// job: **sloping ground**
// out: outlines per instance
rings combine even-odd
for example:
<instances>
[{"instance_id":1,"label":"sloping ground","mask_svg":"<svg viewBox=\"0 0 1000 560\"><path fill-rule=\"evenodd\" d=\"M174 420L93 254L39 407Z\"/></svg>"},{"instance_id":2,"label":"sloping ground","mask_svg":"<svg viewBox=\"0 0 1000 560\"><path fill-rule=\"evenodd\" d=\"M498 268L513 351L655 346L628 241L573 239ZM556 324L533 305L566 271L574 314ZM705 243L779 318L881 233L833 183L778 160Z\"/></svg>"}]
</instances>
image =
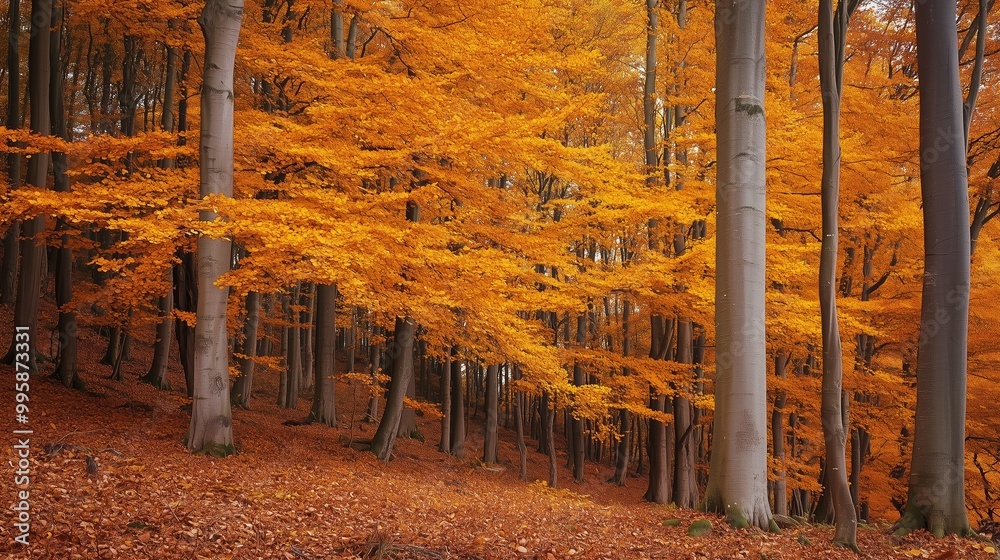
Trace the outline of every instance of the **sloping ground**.
<instances>
[{"instance_id":1,"label":"sloping ground","mask_svg":"<svg viewBox=\"0 0 1000 560\"><path fill-rule=\"evenodd\" d=\"M644 481L632 478L626 490L602 483L608 473L595 467L583 485L572 484L568 471L559 472L568 490L550 490L540 483L526 484L516 481L516 455L509 433L502 435L501 454L505 470L485 470L474 460L482 443L478 430L472 427L465 460L437 453L437 420L419 419L428 441L400 440L394 461L382 465L371 454L346 447L354 400L352 387L340 385L341 427L334 429L316 425L292 426L282 422L304 419L310 402L301 398L297 411L281 410L274 405L274 373L260 372L251 411L234 411L234 429L240 453L224 460L190 455L181 444L189 418L181 392L160 392L134 381L149 363L147 345L136 342L136 358L126 365L127 382L105 380L107 368L97 364L104 340L83 328L82 364L90 395L68 390L40 376L31 381L31 547L14 544L9 505L13 503L14 394L10 367L1 368L0 406L8 432L0 495L7 512L0 530L0 556L14 558L484 558L750 558L754 559L855 558L851 552L829 547L830 528L792 528L779 535L729 529L717 518L692 511L640 503ZM881 527L860 529L860 545L867 558L941 557L992 558L985 543L952 539L933 541L923 534L894 540ZM688 527L693 520L711 518L714 529L709 537L688 537ZM546 462L529 444L532 477L545 478ZM373 428L355 423L354 440L372 437ZM171 375L175 387L184 385L178 368ZM0 321L0 332L12 332L6 315ZM355 419L360 419L364 396L358 395ZM662 525L667 518L681 521L677 526Z\"/></svg>"}]
</instances>

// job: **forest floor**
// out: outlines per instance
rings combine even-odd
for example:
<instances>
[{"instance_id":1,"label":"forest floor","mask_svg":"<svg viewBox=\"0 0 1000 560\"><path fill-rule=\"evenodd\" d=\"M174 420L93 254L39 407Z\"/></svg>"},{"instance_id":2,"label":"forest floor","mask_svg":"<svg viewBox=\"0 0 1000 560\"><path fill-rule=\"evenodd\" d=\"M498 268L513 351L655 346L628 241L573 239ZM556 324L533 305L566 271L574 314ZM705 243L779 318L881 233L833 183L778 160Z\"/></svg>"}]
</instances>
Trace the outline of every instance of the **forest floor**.
<instances>
[{"instance_id":1,"label":"forest floor","mask_svg":"<svg viewBox=\"0 0 1000 560\"><path fill-rule=\"evenodd\" d=\"M10 366L0 367L0 400L7 432L0 493L5 512L0 530L0 558L217 558L411 558L415 559L474 558L739 558L744 559L857 558L852 552L831 547L832 528L808 526L787 529L780 535L730 528L717 516L640 502L645 480L632 477L625 488L605 483L611 468L591 465L583 484L574 483L560 456L560 490L548 489L543 482L523 483L517 479L517 454L511 431L501 433L500 468L485 469L475 458L483 443L479 424L471 424L465 459L438 453L439 420L417 417L425 441L398 440L393 461L383 465L372 454L346 446L349 440L371 439L375 427L361 423L365 397L346 384L338 385L340 426L289 425L306 418L311 400L307 394L293 411L275 406L276 374L265 370L256 374L252 410L233 410L233 428L239 454L223 459L190 455L181 444L189 423L189 401L180 390L162 392L136 381L151 361L148 341L136 340L132 359L124 364L126 382L109 381L110 368L98 364L106 340L87 328L81 330L81 367L88 394L66 389L46 377L53 365L44 363L30 387L31 519L30 548L15 543L10 505L15 501L14 474L14 393ZM861 527L858 540L864 558L994 558L993 545L983 541L930 538L925 532L898 539L888 535L886 524ZM547 480L547 459L529 443L529 480ZM705 537L688 537L688 526L697 519L710 519L713 532ZM175 388L183 388L183 374L174 362L170 377ZM0 332L12 333L9 312L0 313ZM47 305L40 324L55 324L55 311ZM676 526L664 526L665 520L679 520Z\"/></svg>"}]
</instances>

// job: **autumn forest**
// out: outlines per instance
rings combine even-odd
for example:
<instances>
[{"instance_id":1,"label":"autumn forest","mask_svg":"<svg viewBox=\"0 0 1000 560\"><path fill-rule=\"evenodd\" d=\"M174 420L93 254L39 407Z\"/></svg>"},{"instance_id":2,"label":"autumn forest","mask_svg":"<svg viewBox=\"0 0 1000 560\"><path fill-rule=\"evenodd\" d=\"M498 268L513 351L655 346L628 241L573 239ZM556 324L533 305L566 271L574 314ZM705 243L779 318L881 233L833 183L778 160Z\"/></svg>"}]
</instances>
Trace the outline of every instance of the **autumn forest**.
<instances>
[{"instance_id":1,"label":"autumn forest","mask_svg":"<svg viewBox=\"0 0 1000 560\"><path fill-rule=\"evenodd\" d=\"M1000 45L1000 18L992 0L396 0L6 0L0 20L9 40L0 68L0 236L0 371L6 439L0 552L19 558L680 558L994 558L1000 537Z\"/></svg>"}]
</instances>

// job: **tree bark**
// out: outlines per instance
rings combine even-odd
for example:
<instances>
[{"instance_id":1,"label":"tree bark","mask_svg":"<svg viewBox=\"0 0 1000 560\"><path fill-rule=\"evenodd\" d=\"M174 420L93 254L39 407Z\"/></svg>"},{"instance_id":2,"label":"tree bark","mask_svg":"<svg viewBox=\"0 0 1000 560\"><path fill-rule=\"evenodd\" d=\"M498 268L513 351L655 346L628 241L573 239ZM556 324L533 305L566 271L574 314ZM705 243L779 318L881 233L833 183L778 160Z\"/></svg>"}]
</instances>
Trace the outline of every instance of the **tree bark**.
<instances>
[{"instance_id":1,"label":"tree bark","mask_svg":"<svg viewBox=\"0 0 1000 560\"><path fill-rule=\"evenodd\" d=\"M920 104L921 196L923 204L925 265L921 311L921 330L918 343L917 396L914 435L907 503L899 526L901 530L924 528L938 537L948 534L968 535L972 533L966 510L964 487L964 458L967 357L971 249L967 169L964 137L962 89L960 85L956 17L957 6L955 0L928 0L916 4L916 25Z\"/></svg>"},{"instance_id":2,"label":"tree bark","mask_svg":"<svg viewBox=\"0 0 1000 560\"><path fill-rule=\"evenodd\" d=\"M336 344L336 308L337 286L324 284L317 286L316 338L315 391L310 420L334 427L337 423L335 398Z\"/></svg>"},{"instance_id":3,"label":"tree bark","mask_svg":"<svg viewBox=\"0 0 1000 560\"><path fill-rule=\"evenodd\" d=\"M692 407L690 399L677 394L673 401L675 440L674 469L672 503L681 508L693 508L698 501L698 490L695 469L697 459L694 434L695 426L692 417ZM676 361L683 364L693 364L693 330L691 320L678 320L677 332L678 336Z\"/></svg>"},{"instance_id":4,"label":"tree bark","mask_svg":"<svg viewBox=\"0 0 1000 560\"><path fill-rule=\"evenodd\" d=\"M20 105L17 101L20 97L20 63L19 40L21 20L20 13L20 0L9 0L8 17L8 42L7 57L8 79L8 96L6 126L10 131L20 127ZM5 234L3 243L4 254L0 269L0 304L14 304L16 299L17 276L19 263L19 247L21 224L19 220L13 221ZM12 152L7 154L7 172L11 190L19 189L21 178L21 160L20 155Z\"/></svg>"},{"instance_id":5,"label":"tree bark","mask_svg":"<svg viewBox=\"0 0 1000 560\"><path fill-rule=\"evenodd\" d=\"M655 134L656 128L655 118L656 112L656 98L657 43L658 25L658 0L645 0L647 16L646 43L643 104L644 126L644 143L646 183L650 186L655 186L658 158Z\"/></svg>"},{"instance_id":6,"label":"tree bark","mask_svg":"<svg viewBox=\"0 0 1000 560\"><path fill-rule=\"evenodd\" d=\"M784 408L786 399L786 392L782 390L776 395L771 420L772 442L774 459L778 465L775 481L773 487L773 494L774 514L779 515L787 515L787 476L785 462ZM776 378L785 379L788 355L780 349L774 359Z\"/></svg>"},{"instance_id":7,"label":"tree bark","mask_svg":"<svg viewBox=\"0 0 1000 560\"><path fill-rule=\"evenodd\" d=\"M466 435L464 390L463 385L463 362L458 359L458 347L454 346L452 350L451 359L451 405L452 403L450 433L451 437L450 450L451 455L459 456L463 454Z\"/></svg>"},{"instance_id":8,"label":"tree bark","mask_svg":"<svg viewBox=\"0 0 1000 560\"><path fill-rule=\"evenodd\" d=\"M85 390L84 385L78 374L78 332L75 313L71 306L72 300L72 280L73 258L69 234L62 234L57 254L56 273L56 301L59 311L57 331L59 338L59 360L53 374L65 387ZM49 97L52 134L65 140L70 140L66 124L63 87L65 75L61 59L61 41L64 12L62 6L52 6L52 26L55 32L50 34L50 66L55 76L50 81L50 93ZM70 187L67 175L68 163L66 154L56 152L52 154L54 187L57 192L70 192ZM60 218L57 222L57 230L65 230L70 226Z\"/></svg>"},{"instance_id":9,"label":"tree bark","mask_svg":"<svg viewBox=\"0 0 1000 560\"><path fill-rule=\"evenodd\" d=\"M487 367L485 389L485 413L486 419L484 445L484 463L493 464L497 462L498 424L499 381L498 376L498 365L492 364Z\"/></svg>"},{"instance_id":10,"label":"tree bark","mask_svg":"<svg viewBox=\"0 0 1000 560\"><path fill-rule=\"evenodd\" d=\"M451 352L446 349L444 360L440 367L440 375L441 383L440 387L441 397L441 410L442 414L441 425L441 438L439 450L444 453L450 453L451 435L450 436L451 418L451 365L452 361Z\"/></svg>"},{"instance_id":11,"label":"tree bark","mask_svg":"<svg viewBox=\"0 0 1000 560\"><path fill-rule=\"evenodd\" d=\"M402 318L397 317L395 325L393 350L392 355L392 374L384 411L372 443L371 451L383 462L387 462L390 458L400 422L404 405L404 398L411 378L413 374L413 345L415 329L415 324L410 317Z\"/></svg>"},{"instance_id":12,"label":"tree bark","mask_svg":"<svg viewBox=\"0 0 1000 560\"><path fill-rule=\"evenodd\" d=\"M45 216L41 215L25 221L22 225L21 260L14 314L14 324L18 327L28 327L29 339L28 365L31 372L37 371L35 359L37 354L38 316L42 268L45 258L45 246L36 240L35 236L45 231ZM49 136L51 129L49 107L49 90L51 73L50 62L50 32L52 20L52 0L31 0L31 32L29 46L29 68L30 132ZM41 152L30 158L28 166L28 185L39 188L45 188L50 154ZM10 348L3 361L13 364L17 343L13 338Z\"/></svg>"},{"instance_id":13,"label":"tree bark","mask_svg":"<svg viewBox=\"0 0 1000 560\"><path fill-rule=\"evenodd\" d=\"M255 359L257 355L258 339L258 334L260 323L260 306L261 296L259 292L254 291L247 294L246 299L246 315L243 326L243 337L241 351L242 356L238 360L240 375L234 382L231 392L231 400L236 406L248 410L251 396L255 369Z\"/></svg>"},{"instance_id":14,"label":"tree bark","mask_svg":"<svg viewBox=\"0 0 1000 560\"><path fill-rule=\"evenodd\" d=\"M153 358L149 372L140 381L148 383L161 390L170 390L171 386L167 377L169 358L169 354L173 332L172 310L173 306L173 270L167 270L165 277L169 287L167 293L156 298L159 318L156 329L156 338ZM167 44L163 107L161 121L162 130L168 132L174 132L174 116L173 109L176 86L176 48ZM167 169L174 167L174 161L170 158L165 158L159 162L160 167ZM173 27L172 20L169 25Z\"/></svg>"},{"instance_id":15,"label":"tree bark","mask_svg":"<svg viewBox=\"0 0 1000 560\"><path fill-rule=\"evenodd\" d=\"M621 486L626 484L630 450L631 413L623 408L619 410L620 431L615 458L615 473L609 481ZM630 336L630 326L631 304L627 299L623 301L622 320L623 337L622 348L622 355L627 358L630 354L631 343ZM628 369L623 367L623 375L629 375Z\"/></svg>"},{"instance_id":16,"label":"tree bark","mask_svg":"<svg viewBox=\"0 0 1000 560\"><path fill-rule=\"evenodd\" d=\"M186 445L191 451L226 456L234 451L228 381L229 356L226 329L228 288L215 285L219 278L230 269L231 240L202 237L198 241L198 293L197 320L195 328L194 390L191 422ZM205 39L205 59L201 106L201 128L200 161L201 195L232 196L234 161L233 151L234 103L233 74L244 4L243 0L207 0L199 20ZM212 221L219 218L213 211L204 210L199 217L203 221Z\"/></svg>"},{"instance_id":17,"label":"tree bark","mask_svg":"<svg viewBox=\"0 0 1000 560\"><path fill-rule=\"evenodd\" d=\"M717 177L716 314L717 371L713 445L706 499L707 510L726 515L729 522L736 527L755 526L766 530L772 527L767 485L766 354L764 299L765 289L765 153L766 136L764 108L765 64L765 1L716 4L717 69L716 106L718 165Z\"/></svg>"},{"instance_id":18,"label":"tree bark","mask_svg":"<svg viewBox=\"0 0 1000 560\"><path fill-rule=\"evenodd\" d=\"M196 312L198 298L196 264L194 254L178 248L180 262L173 267L173 299L176 310L187 312ZM175 329L179 354L179 360L184 371L187 397L193 397L194 387L194 374L195 328L178 316L175 321Z\"/></svg>"},{"instance_id":19,"label":"tree bark","mask_svg":"<svg viewBox=\"0 0 1000 560\"><path fill-rule=\"evenodd\" d=\"M843 398L842 375L842 349L837 312L837 268L839 233L839 186L841 154L839 135L840 105L846 36L849 19L857 0L838 0L836 11L832 0L820 0L818 18L820 84L822 93L824 118L823 135L823 166L821 184L823 234L819 278L819 291L822 325L823 359L821 414L825 445L825 480L833 508L836 527L833 542L837 545L857 550L857 517L851 500L846 469L846 416L841 406Z\"/></svg>"}]
</instances>

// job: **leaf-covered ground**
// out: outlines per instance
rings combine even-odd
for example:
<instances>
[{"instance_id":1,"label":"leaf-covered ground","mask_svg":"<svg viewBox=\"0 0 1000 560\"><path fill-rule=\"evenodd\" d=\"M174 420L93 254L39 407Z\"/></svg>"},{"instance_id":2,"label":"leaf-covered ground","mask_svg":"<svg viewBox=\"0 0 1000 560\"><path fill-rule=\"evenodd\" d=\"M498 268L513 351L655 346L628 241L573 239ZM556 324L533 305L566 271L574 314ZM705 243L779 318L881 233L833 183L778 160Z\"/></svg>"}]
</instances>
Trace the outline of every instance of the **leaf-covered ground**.
<instances>
[{"instance_id":1,"label":"leaf-covered ground","mask_svg":"<svg viewBox=\"0 0 1000 560\"><path fill-rule=\"evenodd\" d=\"M520 483L516 476L517 454L510 431L501 435L501 469L483 469L474 458L481 446L481 433L473 423L465 460L437 453L438 420L419 418L426 441L400 440L392 462L380 464L372 454L347 447L354 416L353 439L370 438L375 428L359 423L364 398L347 385L339 385L341 428L282 423L305 418L310 398L301 399L297 410L280 410L274 403L274 373L265 371L258 374L251 411L234 410L234 430L240 454L224 459L189 455L181 443L190 416L181 392L159 392L135 381L150 363L146 344L136 340L134 359L126 364L126 382L106 380L108 367L97 365L104 339L84 328L82 364L89 394L68 390L38 375L31 385L32 520L31 547L14 544L9 506L13 501L13 394L11 368L3 366L0 396L8 434L0 495L6 511L0 531L0 556L14 558L484 558L747 558L751 559L854 558L854 553L830 547L831 528L792 528L779 535L728 528L717 518L693 511L640 503L644 480L633 477L625 489L603 483L609 472L592 465L584 484L575 484L567 470L559 472L564 489L550 490L541 483ZM935 541L922 534L894 540L881 525L859 530L860 545L866 558L992 558L991 545L980 541L949 539ZM529 444L531 478L546 479L547 462ZM710 518L714 530L708 537L688 537L690 522ZM182 374L176 366L171 375L174 386L183 386ZM0 326L11 333L8 316Z\"/></svg>"}]
</instances>

